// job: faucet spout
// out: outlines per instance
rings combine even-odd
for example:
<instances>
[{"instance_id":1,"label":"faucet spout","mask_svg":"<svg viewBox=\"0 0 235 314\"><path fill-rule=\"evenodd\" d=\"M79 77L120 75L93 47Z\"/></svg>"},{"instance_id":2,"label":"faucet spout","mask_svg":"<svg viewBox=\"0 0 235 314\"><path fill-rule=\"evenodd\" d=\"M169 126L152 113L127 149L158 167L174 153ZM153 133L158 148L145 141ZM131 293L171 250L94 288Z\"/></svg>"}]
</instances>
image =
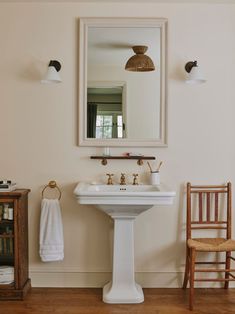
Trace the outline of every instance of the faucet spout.
<instances>
[{"instance_id":1,"label":"faucet spout","mask_svg":"<svg viewBox=\"0 0 235 314\"><path fill-rule=\"evenodd\" d=\"M133 180L133 185L138 185L138 178L137 180L138 174L133 174L134 179Z\"/></svg>"},{"instance_id":2,"label":"faucet spout","mask_svg":"<svg viewBox=\"0 0 235 314\"><path fill-rule=\"evenodd\" d=\"M120 184L121 185L126 185L126 180L125 182L126 178L125 180L125 174L123 173L121 173Z\"/></svg>"}]
</instances>

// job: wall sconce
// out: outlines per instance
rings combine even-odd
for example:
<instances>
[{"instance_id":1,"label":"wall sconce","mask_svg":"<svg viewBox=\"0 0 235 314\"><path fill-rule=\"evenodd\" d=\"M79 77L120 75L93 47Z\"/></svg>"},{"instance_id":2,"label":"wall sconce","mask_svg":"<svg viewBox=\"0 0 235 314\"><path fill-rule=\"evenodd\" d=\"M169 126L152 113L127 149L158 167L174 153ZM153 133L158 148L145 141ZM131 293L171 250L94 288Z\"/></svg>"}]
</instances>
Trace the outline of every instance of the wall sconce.
<instances>
[{"instance_id":1,"label":"wall sconce","mask_svg":"<svg viewBox=\"0 0 235 314\"><path fill-rule=\"evenodd\" d=\"M197 64L197 61L190 61L186 63L185 68L185 69L188 74L188 76L186 80L186 83L192 84L196 84L205 83L206 81L201 72Z\"/></svg>"},{"instance_id":2,"label":"wall sconce","mask_svg":"<svg viewBox=\"0 0 235 314\"><path fill-rule=\"evenodd\" d=\"M135 55L130 58L127 62L125 68L125 70L131 71L140 72L154 71L155 69L154 63L153 62L149 56L145 55L146 50L147 52L148 47L146 46L133 46L132 48L135 53Z\"/></svg>"},{"instance_id":3,"label":"wall sconce","mask_svg":"<svg viewBox=\"0 0 235 314\"><path fill-rule=\"evenodd\" d=\"M48 70L46 75L43 80L40 81L43 83L58 83L62 82L62 81L58 72L60 71L61 67L61 65L59 61L55 60L50 60L50 62L48 66Z\"/></svg>"}]
</instances>

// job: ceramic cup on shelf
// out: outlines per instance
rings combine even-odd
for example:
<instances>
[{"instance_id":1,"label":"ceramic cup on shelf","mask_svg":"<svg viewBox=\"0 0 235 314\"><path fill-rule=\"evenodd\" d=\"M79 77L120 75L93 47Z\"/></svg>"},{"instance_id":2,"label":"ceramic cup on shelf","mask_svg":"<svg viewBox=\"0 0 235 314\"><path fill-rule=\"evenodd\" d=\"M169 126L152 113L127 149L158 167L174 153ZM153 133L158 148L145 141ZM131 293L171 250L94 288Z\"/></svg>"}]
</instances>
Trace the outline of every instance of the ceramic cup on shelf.
<instances>
[{"instance_id":1,"label":"ceramic cup on shelf","mask_svg":"<svg viewBox=\"0 0 235 314\"><path fill-rule=\"evenodd\" d=\"M160 185L160 175L159 171L155 171L157 172L151 172L150 175L150 184L153 185Z\"/></svg>"}]
</instances>

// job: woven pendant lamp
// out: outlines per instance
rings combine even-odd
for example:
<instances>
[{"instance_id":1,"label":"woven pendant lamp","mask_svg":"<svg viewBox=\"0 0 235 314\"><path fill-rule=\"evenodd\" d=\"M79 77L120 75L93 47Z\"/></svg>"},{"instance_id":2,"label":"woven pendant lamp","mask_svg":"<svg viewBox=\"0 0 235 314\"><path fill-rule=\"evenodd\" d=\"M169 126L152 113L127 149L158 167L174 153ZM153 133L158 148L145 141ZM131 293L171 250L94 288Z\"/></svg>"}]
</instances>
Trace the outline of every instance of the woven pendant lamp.
<instances>
[{"instance_id":1,"label":"woven pendant lamp","mask_svg":"<svg viewBox=\"0 0 235 314\"><path fill-rule=\"evenodd\" d=\"M153 62L149 56L145 55L146 50L147 52L148 47L146 46L133 46L132 48L135 53L135 55L130 58L127 62L125 68L125 70L139 72L143 72L154 71L155 69L154 63Z\"/></svg>"}]
</instances>

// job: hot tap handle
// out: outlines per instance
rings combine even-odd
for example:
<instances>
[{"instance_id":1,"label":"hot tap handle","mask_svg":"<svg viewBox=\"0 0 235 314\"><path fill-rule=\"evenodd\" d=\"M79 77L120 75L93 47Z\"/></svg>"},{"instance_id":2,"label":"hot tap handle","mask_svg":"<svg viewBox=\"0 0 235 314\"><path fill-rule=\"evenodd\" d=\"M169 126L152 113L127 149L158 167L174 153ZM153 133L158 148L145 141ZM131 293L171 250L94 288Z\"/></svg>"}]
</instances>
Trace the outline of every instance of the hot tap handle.
<instances>
[{"instance_id":1,"label":"hot tap handle","mask_svg":"<svg viewBox=\"0 0 235 314\"><path fill-rule=\"evenodd\" d=\"M107 184L109 185L112 185L113 184L112 180L112 176L114 176L114 174L110 174L109 173L105 174L109 177L108 178Z\"/></svg>"}]
</instances>

